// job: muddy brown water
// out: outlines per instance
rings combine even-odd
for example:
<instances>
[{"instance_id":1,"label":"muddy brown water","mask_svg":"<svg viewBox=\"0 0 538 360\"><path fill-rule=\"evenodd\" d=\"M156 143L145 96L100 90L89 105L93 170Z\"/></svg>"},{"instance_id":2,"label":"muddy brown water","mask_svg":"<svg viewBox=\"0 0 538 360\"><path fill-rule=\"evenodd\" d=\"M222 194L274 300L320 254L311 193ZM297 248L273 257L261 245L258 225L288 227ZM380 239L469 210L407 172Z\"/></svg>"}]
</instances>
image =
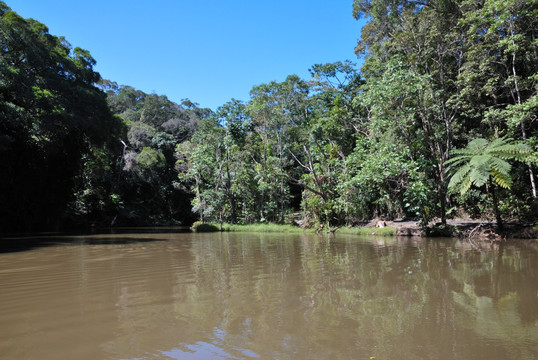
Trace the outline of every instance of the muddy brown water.
<instances>
[{"instance_id":1,"label":"muddy brown water","mask_svg":"<svg viewBox=\"0 0 538 360\"><path fill-rule=\"evenodd\" d=\"M534 242L478 247L455 239L421 240L371 237L233 233L216 234L162 233L132 233L79 236L51 236L27 239L0 239L3 244L15 241L32 246L8 247L0 256L0 359L497 359L538 359L538 246Z\"/></svg>"}]
</instances>

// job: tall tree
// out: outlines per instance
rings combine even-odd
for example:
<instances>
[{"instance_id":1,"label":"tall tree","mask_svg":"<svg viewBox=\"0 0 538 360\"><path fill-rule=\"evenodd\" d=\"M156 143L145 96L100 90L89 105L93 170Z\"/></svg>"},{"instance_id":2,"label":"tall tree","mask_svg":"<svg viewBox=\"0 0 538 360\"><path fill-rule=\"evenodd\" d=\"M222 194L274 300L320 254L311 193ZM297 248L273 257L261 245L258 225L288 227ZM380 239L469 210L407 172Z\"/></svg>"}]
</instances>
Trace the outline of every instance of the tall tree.
<instances>
[{"instance_id":1,"label":"tall tree","mask_svg":"<svg viewBox=\"0 0 538 360\"><path fill-rule=\"evenodd\" d=\"M462 101L469 110L468 116L482 122L483 126L492 128L499 132L527 141L537 134L536 114L538 110L538 47L536 39L538 32L538 1L519 1L515 0L499 1L495 0L478 3L470 1L460 1L463 12L461 23L466 32L465 45L465 60L459 80L462 91ZM537 186L533 166L528 163L529 187L533 198L537 199Z\"/></svg>"},{"instance_id":2,"label":"tall tree","mask_svg":"<svg viewBox=\"0 0 538 360\"><path fill-rule=\"evenodd\" d=\"M128 127L127 136L121 140L125 146L125 152L123 157L119 184L115 194L119 197L117 201L120 205L115 224L188 224L194 220L190 208L191 197L187 192L187 187L177 184L176 160L175 153L177 144L190 140L198 127L200 121L210 115L210 110L200 108L188 99L184 99L181 103L175 103L163 95L147 94L128 86L120 86L113 82L107 80L100 82L101 88L107 92L109 105L118 116L122 118Z\"/></svg>"},{"instance_id":3,"label":"tall tree","mask_svg":"<svg viewBox=\"0 0 538 360\"><path fill-rule=\"evenodd\" d=\"M290 201L290 187L285 175L294 162L290 153L291 148L298 143L297 139L301 136L301 126L306 124L309 113L308 100L309 87L307 83L295 75L289 75L284 82L278 83L274 81L269 83L256 86L251 90L251 99L247 106L248 113L252 120L253 129L261 141L259 152L255 157L256 161L257 178L262 196L261 198L260 215L265 220L282 222Z\"/></svg>"},{"instance_id":4,"label":"tall tree","mask_svg":"<svg viewBox=\"0 0 538 360\"><path fill-rule=\"evenodd\" d=\"M0 2L0 100L0 153L4 168L0 176L1 195L0 228L11 229L31 229L56 227L60 224L68 204L73 198L76 179L84 167L83 156L112 145L111 152L116 150L111 139L121 131L121 122L110 113L104 93L95 86L100 77L93 69L95 61L86 50L72 47L64 38L50 35L46 26L32 19L23 19L9 8L5 3Z\"/></svg>"}]
</instances>

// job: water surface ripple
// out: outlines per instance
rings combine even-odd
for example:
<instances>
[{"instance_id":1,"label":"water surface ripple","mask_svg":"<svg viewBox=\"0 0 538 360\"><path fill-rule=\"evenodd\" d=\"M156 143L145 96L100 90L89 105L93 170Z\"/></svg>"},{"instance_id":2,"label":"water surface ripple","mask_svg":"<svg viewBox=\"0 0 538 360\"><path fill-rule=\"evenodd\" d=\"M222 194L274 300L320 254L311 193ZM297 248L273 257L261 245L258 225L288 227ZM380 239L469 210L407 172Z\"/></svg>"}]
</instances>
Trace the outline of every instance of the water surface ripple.
<instances>
[{"instance_id":1,"label":"water surface ripple","mask_svg":"<svg viewBox=\"0 0 538 360\"><path fill-rule=\"evenodd\" d=\"M374 359L538 359L538 246L531 242L478 248L454 239L426 240L369 237L272 234L240 234L132 233L33 239L31 248L25 251L21 248L0 254L0 359ZM15 239L0 239L4 243Z\"/></svg>"}]
</instances>

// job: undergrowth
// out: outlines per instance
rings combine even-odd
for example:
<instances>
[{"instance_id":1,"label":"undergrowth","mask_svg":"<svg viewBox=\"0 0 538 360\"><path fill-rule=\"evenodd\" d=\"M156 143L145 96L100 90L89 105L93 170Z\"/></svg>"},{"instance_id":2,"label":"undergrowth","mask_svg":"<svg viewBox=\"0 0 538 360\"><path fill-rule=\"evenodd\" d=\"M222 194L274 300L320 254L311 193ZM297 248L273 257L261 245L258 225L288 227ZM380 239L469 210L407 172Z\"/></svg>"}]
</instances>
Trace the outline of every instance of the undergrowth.
<instances>
[{"instance_id":1,"label":"undergrowth","mask_svg":"<svg viewBox=\"0 0 538 360\"><path fill-rule=\"evenodd\" d=\"M227 232L252 232L265 233L269 232L292 233L314 233L316 229L312 228L304 229L299 227L287 224L260 223L256 224L242 224L244 225L223 223L222 225L213 223L211 224L206 224L198 222L195 222L191 228L194 232L216 232L220 231ZM343 227L336 230L336 233L346 234L363 235L390 236L394 236L396 233L396 227L387 227L380 228L366 227Z\"/></svg>"}]
</instances>

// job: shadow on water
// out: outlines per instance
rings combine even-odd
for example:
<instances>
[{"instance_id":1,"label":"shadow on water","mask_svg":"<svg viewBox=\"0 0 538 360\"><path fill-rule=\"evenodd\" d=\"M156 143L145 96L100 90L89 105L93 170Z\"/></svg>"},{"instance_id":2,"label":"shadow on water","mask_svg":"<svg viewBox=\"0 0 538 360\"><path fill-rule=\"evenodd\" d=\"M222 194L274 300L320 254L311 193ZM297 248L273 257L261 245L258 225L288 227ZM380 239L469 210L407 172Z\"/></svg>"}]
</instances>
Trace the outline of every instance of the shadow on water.
<instances>
[{"instance_id":1,"label":"shadow on water","mask_svg":"<svg viewBox=\"0 0 538 360\"><path fill-rule=\"evenodd\" d=\"M121 228L101 229L88 232L65 232L0 235L0 253L23 252L51 246L70 245L121 245L150 242L166 241L157 235L162 234L185 233L190 232L189 228L183 227L142 227L140 228ZM144 234L152 236L143 236Z\"/></svg>"}]
</instances>

